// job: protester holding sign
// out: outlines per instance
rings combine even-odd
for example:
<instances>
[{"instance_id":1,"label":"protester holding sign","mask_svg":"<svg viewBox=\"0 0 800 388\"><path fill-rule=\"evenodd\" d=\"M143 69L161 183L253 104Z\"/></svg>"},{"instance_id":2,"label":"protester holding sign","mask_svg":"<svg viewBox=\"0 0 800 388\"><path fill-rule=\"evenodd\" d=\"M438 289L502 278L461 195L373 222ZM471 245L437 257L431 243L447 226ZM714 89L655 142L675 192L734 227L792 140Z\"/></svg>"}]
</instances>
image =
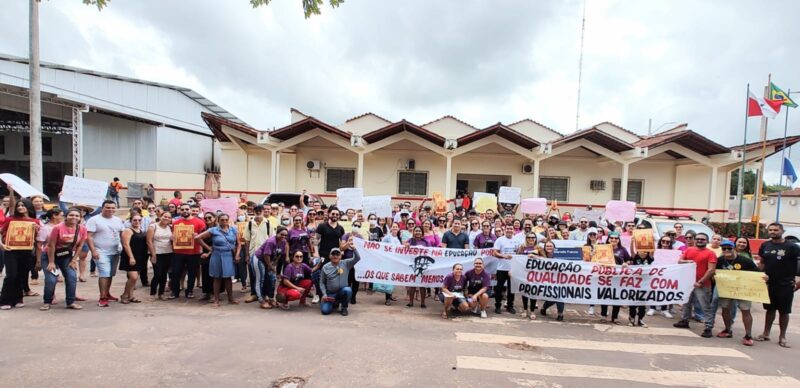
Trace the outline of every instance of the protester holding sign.
<instances>
[{"instance_id":1,"label":"protester holding sign","mask_svg":"<svg viewBox=\"0 0 800 388\"><path fill-rule=\"evenodd\" d=\"M625 266L648 266L654 263L654 259L648 251L639 251L632 256L628 256L623 259ZM647 327L643 320L646 313L646 306L630 306L629 311L629 326ZM609 239L612 239L612 236L617 232L613 232L609 235ZM617 234L616 238L619 239L619 235Z\"/></svg>"},{"instance_id":2,"label":"protester holding sign","mask_svg":"<svg viewBox=\"0 0 800 388\"><path fill-rule=\"evenodd\" d=\"M684 253L681 263L695 263L696 267L696 281L688 303L683 306L681 321L677 322L672 326L682 328L689 328L689 319L691 317L693 302L697 299L702 310L705 321L705 328L702 334L703 338L710 338L712 335L713 320L714 318L711 309L711 282L716 266L717 258L713 252L706 247L709 241L709 236L704 233L697 233L694 239L695 246L687 249Z\"/></svg>"},{"instance_id":3,"label":"protester holding sign","mask_svg":"<svg viewBox=\"0 0 800 388\"><path fill-rule=\"evenodd\" d=\"M765 326L763 334L756 339L760 341L768 341L771 328L775 319L776 311L780 313L779 319L780 333L778 345L785 348L789 347L786 336L793 300L794 293L800 288L800 282L795 281L798 274L798 262L800 258L800 249L794 242L786 241L783 237L784 229L782 224L773 223L768 226L768 235L770 239L761 245L759 252L761 260L759 265L769 278L768 283L768 290L770 303L763 306L766 311Z\"/></svg>"},{"instance_id":4,"label":"protester holding sign","mask_svg":"<svg viewBox=\"0 0 800 388\"><path fill-rule=\"evenodd\" d=\"M164 212L160 215L158 223L154 223L148 228L146 237L150 257L150 261L153 267L154 276L150 284L150 292L151 300L163 300L167 281L167 275L171 266L173 254L173 234L171 225L172 221L172 215L168 212Z\"/></svg>"},{"instance_id":5,"label":"protester holding sign","mask_svg":"<svg viewBox=\"0 0 800 388\"><path fill-rule=\"evenodd\" d=\"M178 298L180 291L180 286L184 271L186 271L188 279L186 283L185 297L188 299L194 298L193 291L198 268L200 261L201 247L199 243L195 242L191 247L175 247L172 261L171 294L168 298L173 299ZM192 227L194 236L201 233L205 230L205 222L192 214L190 205L184 203L178 207L182 218L173 221L175 232L177 234L179 226Z\"/></svg>"},{"instance_id":6,"label":"protester holding sign","mask_svg":"<svg viewBox=\"0 0 800 388\"><path fill-rule=\"evenodd\" d=\"M611 232L608 237L608 243L612 246L615 265L621 265L627 262L631 262L631 258L626 248L622 246L620 236L620 234L616 232ZM612 313L609 322L615 324L619 324L617 319L620 311L620 306L612 306ZM601 305L601 317L608 317L608 305ZM644 306L637 306L636 311L641 311L642 318L644 316L645 310ZM630 311L634 311L632 306Z\"/></svg>"},{"instance_id":7,"label":"protester holding sign","mask_svg":"<svg viewBox=\"0 0 800 388\"><path fill-rule=\"evenodd\" d=\"M39 227L39 220L33 218L34 210L32 203L28 199L23 199L13 204L13 213L5 218L0 226L0 235L3 239L0 243L0 249L4 250L5 277L0 295L0 309L7 310L13 307L24 307L23 298L23 292L27 285L28 274L34 255L34 236Z\"/></svg>"},{"instance_id":8,"label":"protester holding sign","mask_svg":"<svg viewBox=\"0 0 800 388\"><path fill-rule=\"evenodd\" d=\"M719 299L719 305L722 309L722 315L725 328L716 335L720 338L730 338L733 336L732 329L732 324L733 318L731 309L737 306L742 313L742 319L745 329L745 335L742 340L742 343L747 346L753 346L753 339L751 334L752 324L752 316L750 312L752 302L749 300L732 299L721 297ZM716 269L719 270L742 271L758 271L757 265L750 259L745 257L739 256L735 249L735 244L725 239L720 245L722 252L722 256L718 258Z\"/></svg>"},{"instance_id":9,"label":"protester holding sign","mask_svg":"<svg viewBox=\"0 0 800 388\"><path fill-rule=\"evenodd\" d=\"M544 301L543 305L540 311L540 315L545 316L548 308L555 304L557 309L557 321L563 321L563 314L565 307L565 303L563 302ZM553 241L547 241L544 245L542 252L542 257L550 259L554 258L555 250L555 245Z\"/></svg>"}]
</instances>

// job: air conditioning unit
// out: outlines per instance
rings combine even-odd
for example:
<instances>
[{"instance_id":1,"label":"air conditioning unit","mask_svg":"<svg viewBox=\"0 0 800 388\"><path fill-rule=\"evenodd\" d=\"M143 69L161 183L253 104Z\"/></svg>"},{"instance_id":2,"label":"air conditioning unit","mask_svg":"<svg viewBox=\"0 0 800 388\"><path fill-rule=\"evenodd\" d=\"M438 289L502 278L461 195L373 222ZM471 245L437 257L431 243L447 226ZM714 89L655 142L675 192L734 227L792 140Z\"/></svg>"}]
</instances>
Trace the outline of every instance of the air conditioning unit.
<instances>
[{"instance_id":1,"label":"air conditioning unit","mask_svg":"<svg viewBox=\"0 0 800 388\"><path fill-rule=\"evenodd\" d=\"M318 160L309 160L306 165L309 170L315 171L319 171L321 168L321 162Z\"/></svg>"},{"instance_id":2,"label":"air conditioning unit","mask_svg":"<svg viewBox=\"0 0 800 388\"><path fill-rule=\"evenodd\" d=\"M590 190L596 191L600 191L605 190L605 185L606 187L605 181L601 180L591 180L590 183Z\"/></svg>"},{"instance_id":3,"label":"air conditioning unit","mask_svg":"<svg viewBox=\"0 0 800 388\"><path fill-rule=\"evenodd\" d=\"M522 173L525 174L533 174L534 170L534 165L529 163L526 163L522 165Z\"/></svg>"},{"instance_id":4,"label":"air conditioning unit","mask_svg":"<svg viewBox=\"0 0 800 388\"><path fill-rule=\"evenodd\" d=\"M790 206L796 206L797 204L797 200L795 199L790 199L788 202Z\"/></svg>"}]
</instances>

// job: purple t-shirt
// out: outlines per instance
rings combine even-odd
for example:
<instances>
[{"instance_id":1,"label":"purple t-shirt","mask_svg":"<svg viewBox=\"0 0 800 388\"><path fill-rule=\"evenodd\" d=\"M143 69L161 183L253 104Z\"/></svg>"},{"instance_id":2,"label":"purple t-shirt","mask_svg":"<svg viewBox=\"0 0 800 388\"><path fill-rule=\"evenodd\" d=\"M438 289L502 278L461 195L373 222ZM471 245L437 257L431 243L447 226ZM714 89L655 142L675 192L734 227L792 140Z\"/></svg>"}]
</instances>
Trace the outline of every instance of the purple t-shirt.
<instances>
[{"instance_id":1,"label":"purple t-shirt","mask_svg":"<svg viewBox=\"0 0 800 388\"><path fill-rule=\"evenodd\" d=\"M285 255L284 248L285 250L285 240L279 244L275 236L268 238L256 251L255 256L259 258L267 256L274 260L276 258L283 258Z\"/></svg>"},{"instance_id":2,"label":"purple t-shirt","mask_svg":"<svg viewBox=\"0 0 800 388\"><path fill-rule=\"evenodd\" d=\"M305 228L297 230L293 228L288 230L288 238L291 252L294 252L298 250L305 253L309 253L309 233Z\"/></svg>"},{"instance_id":3,"label":"purple t-shirt","mask_svg":"<svg viewBox=\"0 0 800 388\"><path fill-rule=\"evenodd\" d=\"M431 247L437 247L439 246L441 241L440 240L439 236L435 233L432 234L423 236L424 240L428 242L428 246Z\"/></svg>"},{"instance_id":4,"label":"purple t-shirt","mask_svg":"<svg viewBox=\"0 0 800 388\"><path fill-rule=\"evenodd\" d=\"M302 262L298 267L293 263L288 265L287 265L283 272L283 278L288 280L292 283L296 285L302 280L311 278L312 269L306 264Z\"/></svg>"},{"instance_id":5,"label":"purple t-shirt","mask_svg":"<svg viewBox=\"0 0 800 388\"><path fill-rule=\"evenodd\" d=\"M420 246L429 247L431 246L429 242L424 238L417 240L416 238L412 238L407 241L408 242L410 246Z\"/></svg>"},{"instance_id":6,"label":"purple t-shirt","mask_svg":"<svg viewBox=\"0 0 800 388\"><path fill-rule=\"evenodd\" d=\"M444 288L451 292L455 292L462 293L465 291L466 281L466 277L461 275L461 278L457 281L452 273L445 277L443 284Z\"/></svg>"},{"instance_id":7,"label":"purple t-shirt","mask_svg":"<svg viewBox=\"0 0 800 388\"><path fill-rule=\"evenodd\" d=\"M473 245L476 249L488 248L492 248L496 239L495 235L491 233L487 237L484 233L480 233L475 237Z\"/></svg>"},{"instance_id":8,"label":"purple t-shirt","mask_svg":"<svg viewBox=\"0 0 800 388\"><path fill-rule=\"evenodd\" d=\"M466 278L467 286L469 294L473 294L477 292L482 288L487 287L491 287L491 278L487 271L483 270L481 274L477 274L473 268L465 273L464 277Z\"/></svg>"}]
</instances>

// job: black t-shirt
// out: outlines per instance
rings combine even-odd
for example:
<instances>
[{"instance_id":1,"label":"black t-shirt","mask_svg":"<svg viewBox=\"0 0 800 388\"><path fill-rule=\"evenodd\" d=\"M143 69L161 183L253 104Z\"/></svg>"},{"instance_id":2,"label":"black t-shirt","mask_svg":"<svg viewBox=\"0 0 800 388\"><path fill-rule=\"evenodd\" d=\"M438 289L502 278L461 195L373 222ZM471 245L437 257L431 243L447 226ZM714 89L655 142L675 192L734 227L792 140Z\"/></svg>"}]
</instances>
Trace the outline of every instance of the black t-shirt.
<instances>
[{"instance_id":1,"label":"black t-shirt","mask_svg":"<svg viewBox=\"0 0 800 388\"><path fill-rule=\"evenodd\" d=\"M731 270L754 271L758 271L758 267L753 260L743 256L738 255L732 260L728 261L724 256L720 256L717 260L716 269L721 270Z\"/></svg>"},{"instance_id":2,"label":"black t-shirt","mask_svg":"<svg viewBox=\"0 0 800 388\"><path fill-rule=\"evenodd\" d=\"M383 229L379 226L374 226L376 227L372 227L369 231L369 240L372 241L381 241L383 238L384 234Z\"/></svg>"},{"instance_id":3,"label":"black t-shirt","mask_svg":"<svg viewBox=\"0 0 800 388\"><path fill-rule=\"evenodd\" d=\"M456 236L453 232L448 230L448 231L444 233L442 240L445 244L447 248L451 248L464 249L469 243L469 238L468 234L462 231Z\"/></svg>"},{"instance_id":4,"label":"black t-shirt","mask_svg":"<svg viewBox=\"0 0 800 388\"><path fill-rule=\"evenodd\" d=\"M334 248L338 248L341 238L345 233L344 228L339 224L333 229L328 222L324 222L317 227L316 232L320 236L319 249L319 253L321 257L328 258L330 251Z\"/></svg>"},{"instance_id":5,"label":"black t-shirt","mask_svg":"<svg viewBox=\"0 0 800 388\"><path fill-rule=\"evenodd\" d=\"M759 250L759 255L764 266L764 272L769 276L768 284L773 285L788 286L792 285L798 270L798 256L800 256L800 248L794 243L785 241L782 243L774 243L771 241L766 241L761 246Z\"/></svg>"}]
</instances>

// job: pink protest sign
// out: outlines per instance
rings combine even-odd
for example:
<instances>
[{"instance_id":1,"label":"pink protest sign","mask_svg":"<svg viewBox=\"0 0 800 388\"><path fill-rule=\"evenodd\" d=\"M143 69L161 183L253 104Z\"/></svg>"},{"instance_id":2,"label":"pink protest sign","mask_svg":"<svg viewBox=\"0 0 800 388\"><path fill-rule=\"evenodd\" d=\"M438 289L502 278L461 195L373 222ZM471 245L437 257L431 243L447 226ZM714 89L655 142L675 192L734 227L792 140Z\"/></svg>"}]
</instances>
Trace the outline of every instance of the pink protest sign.
<instances>
[{"instance_id":1,"label":"pink protest sign","mask_svg":"<svg viewBox=\"0 0 800 388\"><path fill-rule=\"evenodd\" d=\"M521 212L525 214L546 214L548 209L547 202L546 198L526 198L521 201Z\"/></svg>"},{"instance_id":2,"label":"pink protest sign","mask_svg":"<svg viewBox=\"0 0 800 388\"><path fill-rule=\"evenodd\" d=\"M225 214L229 215L232 219L236 218L238 207L238 200L235 198L221 198L217 199L203 199L200 205L203 212L207 212L216 213L218 210Z\"/></svg>"},{"instance_id":3,"label":"pink protest sign","mask_svg":"<svg viewBox=\"0 0 800 388\"><path fill-rule=\"evenodd\" d=\"M677 264L680 257L682 253L680 250L656 249L653 257L654 259L653 265L668 265Z\"/></svg>"},{"instance_id":4,"label":"pink protest sign","mask_svg":"<svg viewBox=\"0 0 800 388\"><path fill-rule=\"evenodd\" d=\"M620 201L612 200L607 203L605 213L605 219L611 222L623 221L622 222L634 221L636 208L636 203L629 201Z\"/></svg>"}]
</instances>

